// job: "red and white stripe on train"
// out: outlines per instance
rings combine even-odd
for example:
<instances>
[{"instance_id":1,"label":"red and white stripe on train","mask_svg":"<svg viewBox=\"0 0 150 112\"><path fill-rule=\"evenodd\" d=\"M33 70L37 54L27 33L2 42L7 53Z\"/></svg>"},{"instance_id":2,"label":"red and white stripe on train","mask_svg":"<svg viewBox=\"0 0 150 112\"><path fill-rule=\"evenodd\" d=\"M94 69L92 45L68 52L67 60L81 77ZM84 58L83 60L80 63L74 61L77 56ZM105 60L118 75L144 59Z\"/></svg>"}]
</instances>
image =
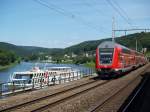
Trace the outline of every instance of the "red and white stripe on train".
<instances>
[{"instance_id":1,"label":"red and white stripe on train","mask_svg":"<svg viewBox=\"0 0 150 112\"><path fill-rule=\"evenodd\" d=\"M116 43L112 41L107 41L103 42L97 47L96 52L96 70L99 75L101 75L109 73L120 73L132 70L132 69L143 65L146 64L147 60L145 56L141 53L138 52L134 50L132 50L126 47Z\"/></svg>"}]
</instances>

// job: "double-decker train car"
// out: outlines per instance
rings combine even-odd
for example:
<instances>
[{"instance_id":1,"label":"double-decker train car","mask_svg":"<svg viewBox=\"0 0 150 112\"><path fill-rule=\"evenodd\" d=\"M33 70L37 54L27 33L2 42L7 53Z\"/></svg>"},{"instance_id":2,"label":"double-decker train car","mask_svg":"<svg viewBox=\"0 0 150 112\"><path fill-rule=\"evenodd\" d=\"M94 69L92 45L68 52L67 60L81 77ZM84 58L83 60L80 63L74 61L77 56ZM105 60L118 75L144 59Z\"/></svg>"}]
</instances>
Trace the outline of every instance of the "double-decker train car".
<instances>
[{"instance_id":1,"label":"double-decker train car","mask_svg":"<svg viewBox=\"0 0 150 112\"><path fill-rule=\"evenodd\" d=\"M99 76L108 76L108 77L113 74L114 75L113 73L118 74L122 74L120 73L126 72L143 65L146 64L147 60L145 56L141 53L137 52L126 47L116 43L112 41L107 41L103 42L97 47L96 52L96 70Z\"/></svg>"}]
</instances>

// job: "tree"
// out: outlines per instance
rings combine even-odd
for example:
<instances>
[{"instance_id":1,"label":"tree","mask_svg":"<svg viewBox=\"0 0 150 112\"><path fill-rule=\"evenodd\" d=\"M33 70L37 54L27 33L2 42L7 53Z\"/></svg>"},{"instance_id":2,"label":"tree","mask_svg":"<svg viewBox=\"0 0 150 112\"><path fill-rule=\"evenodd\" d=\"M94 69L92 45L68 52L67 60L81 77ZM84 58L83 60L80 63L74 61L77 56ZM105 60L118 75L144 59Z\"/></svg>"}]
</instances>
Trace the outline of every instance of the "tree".
<instances>
[{"instance_id":1,"label":"tree","mask_svg":"<svg viewBox=\"0 0 150 112\"><path fill-rule=\"evenodd\" d=\"M0 65L5 66L3 65L7 65L11 63L14 63L17 59L18 58L14 52L9 51L5 51L1 49L0 50Z\"/></svg>"}]
</instances>

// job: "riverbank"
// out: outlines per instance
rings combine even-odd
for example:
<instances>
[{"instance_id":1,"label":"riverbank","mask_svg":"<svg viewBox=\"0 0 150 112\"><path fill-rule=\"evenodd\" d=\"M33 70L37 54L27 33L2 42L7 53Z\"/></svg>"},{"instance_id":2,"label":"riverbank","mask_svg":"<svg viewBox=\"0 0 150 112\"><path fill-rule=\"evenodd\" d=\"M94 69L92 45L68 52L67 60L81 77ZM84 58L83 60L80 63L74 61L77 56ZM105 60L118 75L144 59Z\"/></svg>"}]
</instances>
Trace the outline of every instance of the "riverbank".
<instances>
[{"instance_id":1,"label":"riverbank","mask_svg":"<svg viewBox=\"0 0 150 112\"><path fill-rule=\"evenodd\" d=\"M8 65L2 66L0 66L0 71L3 70L10 68L18 64L18 61L15 62Z\"/></svg>"},{"instance_id":2,"label":"riverbank","mask_svg":"<svg viewBox=\"0 0 150 112\"><path fill-rule=\"evenodd\" d=\"M91 61L92 62L88 62L81 64L76 64L73 62L62 62L58 64L69 64L82 65L86 67L87 67L95 69L95 62Z\"/></svg>"},{"instance_id":3,"label":"riverbank","mask_svg":"<svg viewBox=\"0 0 150 112\"><path fill-rule=\"evenodd\" d=\"M82 65L86 67L95 69L95 62L91 61L92 62L88 62L81 64L76 64L73 62L62 62L58 64L69 64Z\"/></svg>"},{"instance_id":4,"label":"riverbank","mask_svg":"<svg viewBox=\"0 0 150 112\"><path fill-rule=\"evenodd\" d=\"M95 69L95 62L91 61L92 62L88 62L81 64L76 64L76 63L72 61L68 61L64 62L66 61L62 62L57 62L59 63L55 62L57 63L52 62L48 62L36 61L28 61L30 62L41 63L45 63L49 64L47 63L56 64L69 64L82 65L86 67L92 68Z\"/></svg>"}]
</instances>

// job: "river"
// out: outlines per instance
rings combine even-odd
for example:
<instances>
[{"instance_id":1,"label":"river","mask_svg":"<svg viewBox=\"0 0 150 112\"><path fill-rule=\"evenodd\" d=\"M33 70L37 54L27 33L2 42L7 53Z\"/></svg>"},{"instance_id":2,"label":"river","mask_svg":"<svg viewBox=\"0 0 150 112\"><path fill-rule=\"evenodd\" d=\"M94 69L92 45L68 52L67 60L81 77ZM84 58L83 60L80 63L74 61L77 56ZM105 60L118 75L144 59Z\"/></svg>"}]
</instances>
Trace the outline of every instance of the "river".
<instances>
[{"instance_id":1,"label":"river","mask_svg":"<svg viewBox=\"0 0 150 112\"><path fill-rule=\"evenodd\" d=\"M86 71L86 69L89 69L85 67L80 65L68 64L54 64L48 63L44 64L46 63L41 63L27 62L22 62L19 64L15 65L15 66L5 70L1 70L0 73L0 82L8 82L10 80L10 76L14 73L12 72L27 71L28 71L32 69L32 67L36 66L35 65L41 68L42 70L46 65L46 67L61 66L65 66L70 67L81 70Z\"/></svg>"}]
</instances>

